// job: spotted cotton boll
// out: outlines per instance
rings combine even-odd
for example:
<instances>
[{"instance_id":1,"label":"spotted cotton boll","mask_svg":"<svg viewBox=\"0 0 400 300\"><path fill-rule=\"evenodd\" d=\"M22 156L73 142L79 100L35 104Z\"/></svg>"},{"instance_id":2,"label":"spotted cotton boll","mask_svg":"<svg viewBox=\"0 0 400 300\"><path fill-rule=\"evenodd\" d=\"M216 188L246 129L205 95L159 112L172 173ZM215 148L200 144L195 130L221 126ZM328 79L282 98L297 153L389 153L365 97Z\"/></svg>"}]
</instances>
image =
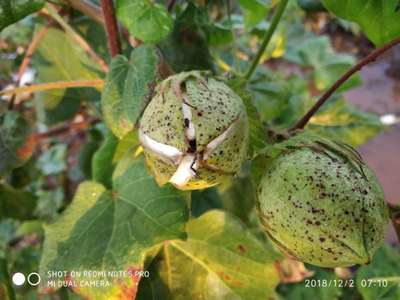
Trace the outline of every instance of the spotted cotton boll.
<instances>
[{"instance_id":1,"label":"spotted cotton boll","mask_svg":"<svg viewBox=\"0 0 400 300\"><path fill-rule=\"evenodd\" d=\"M270 238L279 248L288 254L304 262L324 267L330 267L349 266L357 264L366 264L371 261L373 255L383 239L388 218L388 211L382 190L374 174L362 161L357 152L348 146L321 140L296 147L291 147L279 155L268 168L258 187L258 210L262 225Z\"/></svg>"},{"instance_id":2,"label":"spotted cotton boll","mask_svg":"<svg viewBox=\"0 0 400 300\"><path fill-rule=\"evenodd\" d=\"M169 182L183 190L190 190L201 189L216 185L225 179L237 173L246 157L248 145L248 121L245 107L240 97L233 92L224 82L208 76L205 72L193 71L178 74L170 77L157 86L155 95L145 110L140 122L139 137L144 150L147 163L150 169L159 185L163 185Z\"/></svg>"}]
</instances>

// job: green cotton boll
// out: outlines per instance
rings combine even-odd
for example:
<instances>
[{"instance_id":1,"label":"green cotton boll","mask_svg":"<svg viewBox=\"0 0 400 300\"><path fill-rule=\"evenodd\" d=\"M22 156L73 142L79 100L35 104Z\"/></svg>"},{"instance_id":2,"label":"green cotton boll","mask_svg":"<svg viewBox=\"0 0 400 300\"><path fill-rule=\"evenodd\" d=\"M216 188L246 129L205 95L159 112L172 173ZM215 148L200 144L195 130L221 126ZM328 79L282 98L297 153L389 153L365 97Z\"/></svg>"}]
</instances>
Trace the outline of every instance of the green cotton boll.
<instances>
[{"instance_id":1,"label":"green cotton boll","mask_svg":"<svg viewBox=\"0 0 400 300\"><path fill-rule=\"evenodd\" d=\"M384 237L387 223L389 217L388 210L381 187L372 171L361 159L358 153L348 145L341 144L320 138L315 138L311 140L303 140L298 143L293 143L281 152L270 164L260 182L257 193L258 194L257 207L260 219L265 231L274 243L284 252L301 261L323 267L342 267L369 263Z\"/></svg>"},{"instance_id":2,"label":"green cotton boll","mask_svg":"<svg viewBox=\"0 0 400 300\"><path fill-rule=\"evenodd\" d=\"M247 155L248 145L248 121L245 107L240 97L233 92L222 80L207 76L208 72L192 71L177 74L168 78L157 86L155 95L146 108L140 121L139 138L144 149L147 164L159 185L163 185L169 182L179 189L184 190L194 190L201 189L216 185L238 172Z\"/></svg>"}]
</instances>

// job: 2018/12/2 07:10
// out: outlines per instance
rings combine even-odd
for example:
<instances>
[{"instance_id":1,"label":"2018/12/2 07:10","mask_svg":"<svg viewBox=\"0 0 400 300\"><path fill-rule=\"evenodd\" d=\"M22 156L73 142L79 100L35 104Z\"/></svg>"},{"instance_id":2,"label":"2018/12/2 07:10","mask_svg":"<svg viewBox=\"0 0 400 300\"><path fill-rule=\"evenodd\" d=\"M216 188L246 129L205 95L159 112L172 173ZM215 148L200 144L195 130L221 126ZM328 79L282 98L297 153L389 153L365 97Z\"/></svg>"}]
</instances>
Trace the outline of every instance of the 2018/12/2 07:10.
<instances>
[{"instance_id":1,"label":"2018/12/2 07:10","mask_svg":"<svg viewBox=\"0 0 400 300\"><path fill-rule=\"evenodd\" d=\"M325 279L306 279L305 282L305 287L308 288L313 288L320 287L318 288L331 287L341 287L339 288L346 287L353 288L355 287L355 283L354 279L350 279L346 280L340 279L329 280ZM360 282L360 286L363 287L387 287L389 282L385 279L362 279Z\"/></svg>"}]
</instances>

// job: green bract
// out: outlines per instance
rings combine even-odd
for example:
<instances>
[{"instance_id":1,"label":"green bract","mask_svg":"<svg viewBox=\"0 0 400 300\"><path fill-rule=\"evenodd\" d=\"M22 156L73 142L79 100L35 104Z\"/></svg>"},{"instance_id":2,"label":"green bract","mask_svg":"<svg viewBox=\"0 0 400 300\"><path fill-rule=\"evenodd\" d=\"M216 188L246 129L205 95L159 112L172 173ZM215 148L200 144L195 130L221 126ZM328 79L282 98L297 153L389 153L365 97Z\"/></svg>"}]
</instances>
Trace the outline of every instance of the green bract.
<instances>
[{"instance_id":1,"label":"green bract","mask_svg":"<svg viewBox=\"0 0 400 300\"><path fill-rule=\"evenodd\" d=\"M280 249L301 261L324 267L350 266L356 264L365 264L369 262L384 237L385 227L388 217L388 212L382 190L373 173L362 161L358 153L349 146L316 137L312 138L300 139L293 143L289 142L271 163L261 181L258 190L258 208L261 221L267 233Z\"/></svg>"},{"instance_id":2,"label":"green bract","mask_svg":"<svg viewBox=\"0 0 400 300\"><path fill-rule=\"evenodd\" d=\"M189 190L205 188L218 184L225 178L238 172L242 163L246 156L248 143L248 122L245 107L241 99L223 82L217 79L209 77L204 72L195 71L178 74L170 77L157 86L155 95L145 110L140 123L139 137L144 150L148 165L160 185L170 182L178 188L184 190Z\"/></svg>"}]
</instances>

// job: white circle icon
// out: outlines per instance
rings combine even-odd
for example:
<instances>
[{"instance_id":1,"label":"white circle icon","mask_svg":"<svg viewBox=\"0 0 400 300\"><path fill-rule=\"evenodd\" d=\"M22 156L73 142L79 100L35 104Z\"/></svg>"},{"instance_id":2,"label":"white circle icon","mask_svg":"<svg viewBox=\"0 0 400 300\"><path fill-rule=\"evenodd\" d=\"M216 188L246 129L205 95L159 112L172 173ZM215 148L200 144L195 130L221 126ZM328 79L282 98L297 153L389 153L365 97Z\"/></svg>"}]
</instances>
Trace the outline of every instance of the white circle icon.
<instances>
[{"instance_id":1,"label":"white circle icon","mask_svg":"<svg viewBox=\"0 0 400 300\"><path fill-rule=\"evenodd\" d=\"M14 274L13 273L12 280L13 284L17 286L22 286L25 282L25 277L23 273L18 272Z\"/></svg>"},{"instance_id":2,"label":"white circle icon","mask_svg":"<svg viewBox=\"0 0 400 300\"><path fill-rule=\"evenodd\" d=\"M33 272L29 274L27 278L28 283L33 286L37 286L40 283L41 279L39 274L35 272Z\"/></svg>"}]
</instances>

